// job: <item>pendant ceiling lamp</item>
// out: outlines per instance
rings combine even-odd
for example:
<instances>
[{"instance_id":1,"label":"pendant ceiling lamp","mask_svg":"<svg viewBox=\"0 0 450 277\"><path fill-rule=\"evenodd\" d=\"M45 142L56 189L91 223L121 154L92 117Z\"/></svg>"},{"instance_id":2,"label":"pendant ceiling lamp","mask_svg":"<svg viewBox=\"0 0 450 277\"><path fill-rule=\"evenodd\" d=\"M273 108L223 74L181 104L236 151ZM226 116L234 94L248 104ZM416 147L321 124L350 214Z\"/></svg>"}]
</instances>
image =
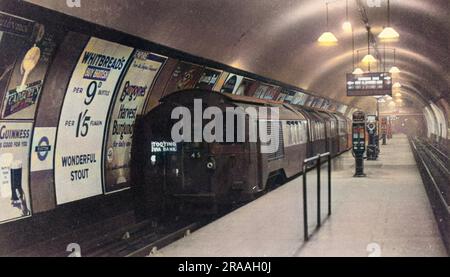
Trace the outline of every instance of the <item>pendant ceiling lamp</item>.
<instances>
[{"instance_id":1,"label":"pendant ceiling lamp","mask_svg":"<svg viewBox=\"0 0 450 277\"><path fill-rule=\"evenodd\" d=\"M389 71L391 74L399 74L401 71L400 70L396 65L396 49L394 49L394 67L393 65Z\"/></svg>"},{"instance_id":2,"label":"pendant ceiling lamp","mask_svg":"<svg viewBox=\"0 0 450 277\"><path fill-rule=\"evenodd\" d=\"M393 85L394 86L392 87L397 89L402 88L402 87L401 83L397 82Z\"/></svg>"},{"instance_id":3,"label":"pendant ceiling lamp","mask_svg":"<svg viewBox=\"0 0 450 277\"><path fill-rule=\"evenodd\" d=\"M387 3L387 25L379 35L378 37L383 41L394 41L398 40L400 36L398 32L393 28L391 27L390 8L390 0L388 0Z\"/></svg>"},{"instance_id":4,"label":"pendant ceiling lamp","mask_svg":"<svg viewBox=\"0 0 450 277\"><path fill-rule=\"evenodd\" d=\"M331 32L329 30L329 18L328 1L326 4L326 13L327 27L327 31L322 34L319 38L318 41L320 44L320 45L329 46L336 45L338 41L338 40L335 35Z\"/></svg>"},{"instance_id":5,"label":"pendant ceiling lamp","mask_svg":"<svg viewBox=\"0 0 450 277\"><path fill-rule=\"evenodd\" d=\"M370 64L377 63L377 59L372 55L371 56L370 47L370 27L367 28L368 36L368 54L364 56L364 58L362 60L363 63L369 65L370 68Z\"/></svg>"},{"instance_id":6,"label":"pendant ceiling lamp","mask_svg":"<svg viewBox=\"0 0 450 277\"><path fill-rule=\"evenodd\" d=\"M342 27L344 31L348 33L352 32L353 29L352 26L351 22L349 20L349 9L348 0L346 0L346 21L344 22Z\"/></svg>"},{"instance_id":7,"label":"pendant ceiling lamp","mask_svg":"<svg viewBox=\"0 0 450 277\"><path fill-rule=\"evenodd\" d=\"M357 67L353 72L354 75L361 75L365 73L361 68Z\"/></svg>"}]
</instances>

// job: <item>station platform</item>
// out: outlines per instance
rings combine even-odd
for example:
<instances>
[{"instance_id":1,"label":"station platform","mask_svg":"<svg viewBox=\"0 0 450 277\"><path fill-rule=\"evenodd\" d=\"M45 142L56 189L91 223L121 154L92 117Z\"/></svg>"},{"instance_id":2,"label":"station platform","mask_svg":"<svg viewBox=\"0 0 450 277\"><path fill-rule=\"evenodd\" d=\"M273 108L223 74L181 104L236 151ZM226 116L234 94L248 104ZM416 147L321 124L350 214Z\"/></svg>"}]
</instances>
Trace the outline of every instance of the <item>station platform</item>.
<instances>
[{"instance_id":1,"label":"station platform","mask_svg":"<svg viewBox=\"0 0 450 277\"><path fill-rule=\"evenodd\" d=\"M372 256L395 257L408 257L447 256L439 231L407 138L401 134L389 141L387 146L382 146L380 160L373 162L365 161L367 178L353 178L354 170L354 160L350 151L333 160L333 202L333 215L324 222L322 228L313 233L309 241L305 243L303 235L302 178L298 178L195 232L188 236L158 251L156 256L171 257L209 257L213 256L230 257L365 257ZM314 188L316 178L311 177L307 187ZM309 189L308 196L316 194L313 189Z\"/></svg>"}]
</instances>

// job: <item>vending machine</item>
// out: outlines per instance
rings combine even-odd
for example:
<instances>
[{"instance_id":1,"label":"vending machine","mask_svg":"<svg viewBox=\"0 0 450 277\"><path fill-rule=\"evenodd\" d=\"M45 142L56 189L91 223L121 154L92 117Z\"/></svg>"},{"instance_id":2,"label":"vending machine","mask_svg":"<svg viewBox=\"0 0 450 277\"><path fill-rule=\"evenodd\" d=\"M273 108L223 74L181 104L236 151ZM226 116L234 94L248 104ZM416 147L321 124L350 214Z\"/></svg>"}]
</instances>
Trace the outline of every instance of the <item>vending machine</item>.
<instances>
[{"instance_id":1,"label":"vending machine","mask_svg":"<svg viewBox=\"0 0 450 277\"><path fill-rule=\"evenodd\" d=\"M370 115L368 116L367 117L367 130L368 138L367 155L367 159L373 161L377 160L379 155L380 150L379 149L379 144L378 123L378 117L374 115Z\"/></svg>"},{"instance_id":2,"label":"vending machine","mask_svg":"<svg viewBox=\"0 0 450 277\"><path fill-rule=\"evenodd\" d=\"M364 174L364 155L366 151L366 116L364 112L358 111L353 114L352 140L353 146L353 154L355 158L355 162L356 166L355 173L354 177L366 177L366 174Z\"/></svg>"},{"instance_id":3,"label":"vending machine","mask_svg":"<svg viewBox=\"0 0 450 277\"><path fill-rule=\"evenodd\" d=\"M381 120L381 135L382 143L383 145L387 145L387 139L388 119L387 117L383 117Z\"/></svg>"}]
</instances>

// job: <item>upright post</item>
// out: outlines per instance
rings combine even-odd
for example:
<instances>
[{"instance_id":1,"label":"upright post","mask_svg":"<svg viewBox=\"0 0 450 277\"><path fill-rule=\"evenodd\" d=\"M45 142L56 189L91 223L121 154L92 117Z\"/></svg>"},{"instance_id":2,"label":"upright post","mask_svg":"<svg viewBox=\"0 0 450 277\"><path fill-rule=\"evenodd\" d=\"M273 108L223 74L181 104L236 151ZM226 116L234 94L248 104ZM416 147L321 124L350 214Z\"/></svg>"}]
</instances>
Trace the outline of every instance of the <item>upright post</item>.
<instances>
[{"instance_id":1,"label":"upright post","mask_svg":"<svg viewBox=\"0 0 450 277\"><path fill-rule=\"evenodd\" d=\"M320 229L321 225L321 156L319 155L317 162L317 216L318 226Z\"/></svg>"},{"instance_id":2,"label":"upright post","mask_svg":"<svg viewBox=\"0 0 450 277\"><path fill-rule=\"evenodd\" d=\"M307 168L306 163L305 161L303 168L303 213L304 221L303 219L304 225L304 241L308 241L309 240L308 227L308 216L307 197Z\"/></svg>"},{"instance_id":3,"label":"upright post","mask_svg":"<svg viewBox=\"0 0 450 277\"><path fill-rule=\"evenodd\" d=\"M331 216L332 212L332 175L331 177L332 171L332 159L330 154L328 157L328 216Z\"/></svg>"}]
</instances>

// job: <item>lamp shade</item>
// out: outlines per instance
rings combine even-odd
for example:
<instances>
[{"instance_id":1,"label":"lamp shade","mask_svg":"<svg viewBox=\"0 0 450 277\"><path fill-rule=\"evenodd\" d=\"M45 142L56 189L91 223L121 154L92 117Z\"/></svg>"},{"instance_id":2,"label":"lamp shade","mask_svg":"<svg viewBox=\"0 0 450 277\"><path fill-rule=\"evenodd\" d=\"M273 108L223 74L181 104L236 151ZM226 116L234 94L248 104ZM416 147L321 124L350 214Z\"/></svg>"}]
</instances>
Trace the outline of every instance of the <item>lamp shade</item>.
<instances>
[{"instance_id":1,"label":"lamp shade","mask_svg":"<svg viewBox=\"0 0 450 277\"><path fill-rule=\"evenodd\" d=\"M393 86L393 88L400 88L403 86L398 82L396 82Z\"/></svg>"},{"instance_id":2,"label":"lamp shade","mask_svg":"<svg viewBox=\"0 0 450 277\"><path fill-rule=\"evenodd\" d=\"M366 64L372 63L376 63L377 62L376 58L372 55L371 54L367 54L363 59L362 62Z\"/></svg>"},{"instance_id":3,"label":"lamp shade","mask_svg":"<svg viewBox=\"0 0 450 277\"><path fill-rule=\"evenodd\" d=\"M345 32L350 33L352 30L352 26L351 22L347 21L345 22L344 22L342 27Z\"/></svg>"},{"instance_id":4,"label":"lamp shade","mask_svg":"<svg viewBox=\"0 0 450 277\"><path fill-rule=\"evenodd\" d=\"M394 66L388 71L392 74L397 74L401 72L399 68L395 66Z\"/></svg>"},{"instance_id":5,"label":"lamp shade","mask_svg":"<svg viewBox=\"0 0 450 277\"><path fill-rule=\"evenodd\" d=\"M364 71L360 68L359 67L355 69L352 74L357 75L365 74L364 73Z\"/></svg>"},{"instance_id":6,"label":"lamp shade","mask_svg":"<svg viewBox=\"0 0 450 277\"><path fill-rule=\"evenodd\" d=\"M399 34L394 28L390 27L385 27L381 33L380 33L378 37L382 40L397 40L400 36Z\"/></svg>"},{"instance_id":7,"label":"lamp shade","mask_svg":"<svg viewBox=\"0 0 450 277\"><path fill-rule=\"evenodd\" d=\"M335 35L331 32L325 32L319 37L318 42L321 44L326 45L330 45L337 44L338 40Z\"/></svg>"}]
</instances>

